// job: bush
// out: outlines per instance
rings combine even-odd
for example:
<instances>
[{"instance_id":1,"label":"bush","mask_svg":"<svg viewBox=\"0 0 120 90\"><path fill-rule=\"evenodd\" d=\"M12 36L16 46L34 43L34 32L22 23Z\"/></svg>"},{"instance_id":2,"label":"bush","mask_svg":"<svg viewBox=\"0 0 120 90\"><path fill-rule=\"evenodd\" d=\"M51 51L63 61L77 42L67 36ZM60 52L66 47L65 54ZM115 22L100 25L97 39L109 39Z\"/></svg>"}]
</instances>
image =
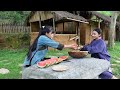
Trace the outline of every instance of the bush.
<instances>
[{"instance_id":1,"label":"bush","mask_svg":"<svg viewBox=\"0 0 120 90\"><path fill-rule=\"evenodd\" d=\"M4 45L8 48L13 48L14 49L21 48L28 47L30 43L30 38L29 34L25 33L18 33L16 34L2 34L2 36L3 36L5 40L5 44L7 45Z\"/></svg>"}]
</instances>

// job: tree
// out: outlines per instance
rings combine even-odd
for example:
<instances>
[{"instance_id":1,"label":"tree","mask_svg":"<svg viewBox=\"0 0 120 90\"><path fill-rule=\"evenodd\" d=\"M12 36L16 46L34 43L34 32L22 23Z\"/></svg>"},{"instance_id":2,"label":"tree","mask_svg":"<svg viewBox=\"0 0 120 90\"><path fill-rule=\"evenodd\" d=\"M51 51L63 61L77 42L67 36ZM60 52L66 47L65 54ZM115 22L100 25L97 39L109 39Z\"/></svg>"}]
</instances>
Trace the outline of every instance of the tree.
<instances>
[{"instance_id":1,"label":"tree","mask_svg":"<svg viewBox=\"0 0 120 90\"><path fill-rule=\"evenodd\" d=\"M110 26L108 40L108 47L110 48L114 48L114 45L115 35L116 21L119 14L119 12L117 11L111 11L112 13Z\"/></svg>"},{"instance_id":2,"label":"tree","mask_svg":"<svg viewBox=\"0 0 120 90\"><path fill-rule=\"evenodd\" d=\"M7 22L11 23L15 23L24 22L24 21L30 12L31 11L0 11L0 21L4 23L8 23Z\"/></svg>"}]
</instances>

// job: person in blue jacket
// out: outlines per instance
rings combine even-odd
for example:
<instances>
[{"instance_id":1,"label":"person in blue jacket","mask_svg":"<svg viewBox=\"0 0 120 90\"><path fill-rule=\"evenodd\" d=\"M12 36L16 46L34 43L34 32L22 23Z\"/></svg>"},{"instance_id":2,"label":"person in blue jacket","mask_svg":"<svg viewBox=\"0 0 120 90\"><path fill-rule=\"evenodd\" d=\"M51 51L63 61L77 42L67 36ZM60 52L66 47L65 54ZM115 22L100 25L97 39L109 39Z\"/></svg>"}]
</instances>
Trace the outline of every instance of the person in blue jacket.
<instances>
[{"instance_id":1,"label":"person in blue jacket","mask_svg":"<svg viewBox=\"0 0 120 90\"><path fill-rule=\"evenodd\" d=\"M35 64L40 61L43 60L44 60L46 54L48 50L48 47L51 47L56 49L61 50L64 48L69 48L76 49L77 47L77 45L75 44L70 45L66 45L60 44L61 43L55 41L52 39L54 35L54 34L53 30L54 31L52 27L50 26L45 26L45 27L40 29L39 32L38 36L37 37L33 43L30 47L28 52L25 58L23 66L25 68Z\"/></svg>"},{"instance_id":2,"label":"person in blue jacket","mask_svg":"<svg viewBox=\"0 0 120 90\"><path fill-rule=\"evenodd\" d=\"M102 38L101 36L102 30L98 28L97 28L93 30L92 35L93 40L92 40L90 44L82 46L81 49L81 51L88 51L91 55L91 57L102 59L106 60L110 62L110 56L107 50L106 44ZM112 79L117 77L113 76L112 71L111 72L110 67L108 70L100 74L99 77L102 79Z\"/></svg>"}]
</instances>

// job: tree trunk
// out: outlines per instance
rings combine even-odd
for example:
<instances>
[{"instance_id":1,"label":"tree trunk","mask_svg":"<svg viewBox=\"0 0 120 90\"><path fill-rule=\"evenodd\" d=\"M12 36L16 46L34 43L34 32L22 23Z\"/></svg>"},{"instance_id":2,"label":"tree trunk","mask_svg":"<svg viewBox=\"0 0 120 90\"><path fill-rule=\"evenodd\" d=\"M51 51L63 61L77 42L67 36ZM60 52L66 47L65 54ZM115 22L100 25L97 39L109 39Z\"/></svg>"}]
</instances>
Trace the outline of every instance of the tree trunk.
<instances>
[{"instance_id":1,"label":"tree trunk","mask_svg":"<svg viewBox=\"0 0 120 90\"><path fill-rule=\"evenodd\" d=\"M116 31L117 35L116 33L117 37L117 41L120 41L120 25L119 25L117 29L117 33ZM120 24L120 18L119 16L118 20L119 19L118 21L119 21Z\"/></svg>"},{"instance_id":2,"label":"tree trunk","mask_svg":"<svg viewBox=\"0 0 120 90\"><path fill-rule=\"evenodd\" d=\"M115 32L116 22L116 21L118 14L118 12L116 11L112 11L112 15L111 20L109 33L108 40L108 47L110 48L114 48Z\"/></svg>"}]
</instances>

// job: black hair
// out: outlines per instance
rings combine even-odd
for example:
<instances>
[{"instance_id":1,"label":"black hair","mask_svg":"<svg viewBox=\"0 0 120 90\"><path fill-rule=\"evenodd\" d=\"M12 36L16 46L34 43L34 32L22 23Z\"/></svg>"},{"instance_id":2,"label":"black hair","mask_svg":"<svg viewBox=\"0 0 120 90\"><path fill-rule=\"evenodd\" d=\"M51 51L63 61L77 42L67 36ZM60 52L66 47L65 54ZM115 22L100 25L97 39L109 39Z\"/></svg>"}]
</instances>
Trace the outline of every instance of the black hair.
<instances>
[{"instance_id":1,"label":"black hair","mask_svg":"<svg viewBox=\"0 0 120 90\"><path fill-rule=\"evenodd\" d=\"M38 39L41 35L45 35L46 33L53 32L54 31L52 27L53 26L44 26L46 27L42 27L39 31L39 34L38 35L32 44L29 48L29 50L27 54L27 59L30 60L32 55L32 52L36 50Z\"/></svg>"},{"instance_id":2,"label":"black hair","mask_svg":"<svg viewBox=\"0 0 120 90\"><path fill-rule=\"evenodd\" d=\"M102 34L102 30L99 28L97 28L92 31L96 31L98 34Z\"/></svg>"}]
</instances>

